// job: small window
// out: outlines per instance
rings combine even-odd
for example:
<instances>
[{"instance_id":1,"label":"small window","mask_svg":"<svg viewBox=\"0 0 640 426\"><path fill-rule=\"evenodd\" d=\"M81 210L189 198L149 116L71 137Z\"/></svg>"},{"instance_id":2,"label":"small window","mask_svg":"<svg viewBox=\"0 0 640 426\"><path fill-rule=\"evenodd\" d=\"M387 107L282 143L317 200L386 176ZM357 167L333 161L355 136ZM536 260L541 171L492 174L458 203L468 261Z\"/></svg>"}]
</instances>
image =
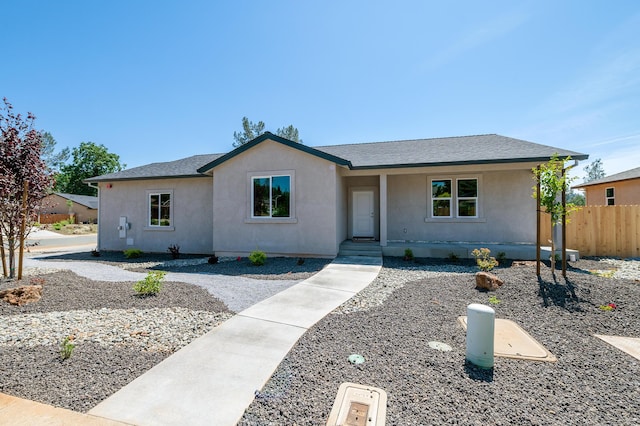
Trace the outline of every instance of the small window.
<instances>
[{"instance_id":1,"label":"small window","mask_svg":"<svg viewBox=\"0 0 640 426\"><path fill-rule=\"evenodd\" d=\"M290 218L291 204L291 176L287 175L281 176L261 176L252 178L252 217L257 218Z\"/></svg>"},{"instance_id":2,"label":"small window","mask_svg":"<svg viewBox=\"0 0 640 426\"><path fill-rule=\"evenodd\" d=\"M172 213L171 198L171 193L149 193L149 227L168 227L172 226L171 213Z\"/></svg>"},{"instance_id":3,"label":"small window","mask_svg":"<svg viewBox=\"0 0 640 426\"><path fill-rule=\"evenodd\" d=\"M443 179L439 180L434 180L431 182L432 186L432 192L431 196L432 204L432 211L433 217L451 217L451 204L452 198L451 183L451 179Z\"/></svg>"},{"instance_id":4,"label":"small window","mask_svg":"<svg viewBox=\"0 0 640 426\"><path fill-rule=\"evenodd\" d=\"M615 191L613 187L609 187L611 188L606 188L605 193L606 191L606 205L611 205L609 206L615 205Z\"/></svg>"},{"instance_id":5,"label":"small window","mask_svg":"<svg viewBox=\"0 0 640 426\"><path fill-rule=\"evenodd\" d=\"M458 217L477 217L478 189L478 183L477 179L457 179L457 213Z\"/></svg>"}]
</instances>

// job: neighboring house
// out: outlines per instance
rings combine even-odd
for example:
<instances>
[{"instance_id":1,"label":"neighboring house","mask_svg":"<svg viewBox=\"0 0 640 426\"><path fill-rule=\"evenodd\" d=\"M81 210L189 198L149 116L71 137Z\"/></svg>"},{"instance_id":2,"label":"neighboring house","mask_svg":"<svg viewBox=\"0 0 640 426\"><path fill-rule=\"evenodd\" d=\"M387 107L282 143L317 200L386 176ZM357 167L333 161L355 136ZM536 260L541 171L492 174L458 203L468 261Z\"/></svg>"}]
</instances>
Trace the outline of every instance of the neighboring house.
<instances>
[{"instance_id":1,"label":"neighboring house","mask_svg":"<svg viewBox=\"0 0 640 426\"><path fill-rule=\"evenodd\" d=\"M99 187L100 210L99 225L99 250L122 250L132 246L148 252L166 252L168 245L178 244L185 253L215 253L219 256L243 256L257 248L271 255L334 257L342 241L353 238L374 239L383 247L399 242L439 242L456 241L477 242L534 243L536 239L536 202L532 197L533 167L548 161L554 153L581 161L588 155L497 135L488 135L310 147L266 133L226 154L200 155L165 163L155 163L85 180Z\"/></svg>"},{"instance_id":2,"label":"neighboring house","mask_svg":"<svg viewBox=\"0 0 640 426\"><path fill-rule=\"evenodd\" d=\"M65 215L74 214L76 223L96 223L98 216L98 197L94 196L70 194L66 193L52 193L44 198L42 205L41 215L55 214L58 215ZM68 205L70 200L71 206Z\"/></svg>"},{"instance_id":3,"label":"neighboring house","mask_svg":"<svg viewBox=\"0 0 640 426\"><path fill-rule=\"evenodd\" d=\"M629 170L579 185L573 186L573 189L580 189L585 191L586 205L640 205L640 167Z\"/></svg>"}]
</instances>

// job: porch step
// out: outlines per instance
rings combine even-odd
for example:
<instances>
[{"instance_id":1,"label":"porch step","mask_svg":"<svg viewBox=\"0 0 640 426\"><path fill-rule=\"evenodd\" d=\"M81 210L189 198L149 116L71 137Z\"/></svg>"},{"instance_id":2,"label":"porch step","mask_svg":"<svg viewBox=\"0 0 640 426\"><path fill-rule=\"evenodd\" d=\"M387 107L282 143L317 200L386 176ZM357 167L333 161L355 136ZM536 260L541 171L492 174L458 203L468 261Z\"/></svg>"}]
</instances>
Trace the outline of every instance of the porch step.
<instances>
[{"instance_id":1,"label":"porch step","mask_svg":"<svg viewBox=\"0 0 640 426\"><path fill-rule=\"evenodd\" d=\"M358 242L354 242L350 240L346 240L340 244L339 256L361 256L378 257L382 257L382 249L378 241L374 241Z\"/></svg>"}]
</instances>

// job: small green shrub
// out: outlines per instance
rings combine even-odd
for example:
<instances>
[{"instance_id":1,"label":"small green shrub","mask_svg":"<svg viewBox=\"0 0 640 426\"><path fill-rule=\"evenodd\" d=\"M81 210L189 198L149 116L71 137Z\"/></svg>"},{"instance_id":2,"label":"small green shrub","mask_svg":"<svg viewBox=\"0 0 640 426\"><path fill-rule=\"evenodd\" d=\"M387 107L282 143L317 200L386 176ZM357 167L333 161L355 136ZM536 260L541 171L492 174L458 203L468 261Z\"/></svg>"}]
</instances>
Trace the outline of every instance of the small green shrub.
<instances>
[{"instance_id":1,"label":"small green shrub","mask_svg":"<svg viewBox=\"0 0 640 426\"><path fill-rule=\"evenodd\" d=\"M453 252L450 252L447 257L451 262L456 263L459 261L459 256Z\"/></svg>"},{"instance_id":2,"label":"small green shrub","mask_svg":"<svg viewBox=\"0 0 640 426\"><path fill-rule=\"evenodd\" d=\"M129 259L138 258L144 253L140 250L131 248L133 249L128 249L123 251L124 256Z\"/></svg>"},{"instance_id":3,"label":"small green shrub","mask_svg":"<svg viewBox=\"0 0 640 426\"><path fill-rule=\"evenodd\" d=\"M52 226L54 230L61 230L63 226L60 222L57 222L52 225Z\"/></svg>"},{"instance_id":4,"label":"small green shrub","mask_svg":"<svg viewBox=\"0 0 640 426\"><path fill-rule=\"evenodd\" d=\"M72 354L75 347L75 344L71 341L73 341L73 337L71 336L66 336L61 343L60 348L60 355L62 360L65 360L71 357Z\"/></svg>"},{"instance_id":5,"label":"small green shrub","mask_svg":"<svg viewBox=\"0 0 640 426\"><path fill-rule=\"evenodd\" d=\"M155 295L161 291L162 287L162 282L166 274L166 271L150 271L144 279L137 282L133 287L134 291L141 295Z\"/></svg>"},{"instance_id":6,"label":"small green shrub","mask_svg":"<svg viewBox=\"0 0 640 426\"><path fill-rule=\"evenodd\" d=\"M495 296L493 295L489 297L489 303L495 305L500 304L501 301Z\"/></svg>"},{"instance_id":7,"label":"small green shrub","mask_svg":"<svg viewBox=\"0 0 640 426\"><path fill-rule=\"evenodd\" d=\"M267 257L265 253L259 250L255 250L249 255L249 259L252 263L253 265L257 266L261 266L265 264L266 258Z\"/></svg>"},{"instance_id":8,"label":"small green shrub","mask_svg":"<svg viewBox=\"0 0 640 426\"><path fill-rule=\"evenodd\" d=\"M63 227L68 225L71 223L67 220L62 220L61 222L60 220L60 225Z\"/></svg>"},{"instance_id":9,"label":"small green shrub","mask_svg":"<svg viewBox=\"0 0 640 426\"><path fill-rule=\"evenodd\" d=\"M404 258L402 258L406 261L412 261L414 260L414 256L413 252L410 248L406 248L404 252Z\"/></svg>"},{"instance_id":10,"label":"small green shrub","mask_svg":"<svg viewBox=\"0 0 640 426\"><path fill-rule=\"evenodd\" d=\"M500 262L504 262L506 259L506 253L504 252L498 252L496 256L496 260L500 263Z\"/></svg>"},{"instance_id":11,"label":"small green shrub","mask_svg":"<svg viewBox=\"0 0 640 426\"><path fill-rule=\"evenodd\" d=\"M479 269L486 272L491 270L495 267L498 266L498 262L495 258L490 256L490 249L486 248L482 248L478 249L473 249L472 254L476 260Z\"/></svg>"}]
</instances>

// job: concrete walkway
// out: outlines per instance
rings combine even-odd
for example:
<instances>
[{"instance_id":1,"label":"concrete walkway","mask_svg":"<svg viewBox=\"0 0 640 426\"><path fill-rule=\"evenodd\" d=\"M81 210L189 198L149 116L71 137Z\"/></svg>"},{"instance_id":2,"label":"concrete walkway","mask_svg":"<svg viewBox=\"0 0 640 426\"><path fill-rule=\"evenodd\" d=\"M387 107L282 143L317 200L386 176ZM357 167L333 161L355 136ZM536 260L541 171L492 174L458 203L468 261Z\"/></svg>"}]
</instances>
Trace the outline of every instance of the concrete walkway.
<instances>
[{"instance_id":1,"label":"concrete walkway","mask_svg":"<svg viewBox=\"0 0 640 426\"><path fill-rule=\"evenodd\" d=\"M236 425L254 398L255 392L263 387L285 356L307 329L371 283L380 271L382 259L375 257L339 257L314 276L244 310L214 330L196 340L169 357L89 411L91 415L137 425Z\"/></svg>"}]
</instances>

